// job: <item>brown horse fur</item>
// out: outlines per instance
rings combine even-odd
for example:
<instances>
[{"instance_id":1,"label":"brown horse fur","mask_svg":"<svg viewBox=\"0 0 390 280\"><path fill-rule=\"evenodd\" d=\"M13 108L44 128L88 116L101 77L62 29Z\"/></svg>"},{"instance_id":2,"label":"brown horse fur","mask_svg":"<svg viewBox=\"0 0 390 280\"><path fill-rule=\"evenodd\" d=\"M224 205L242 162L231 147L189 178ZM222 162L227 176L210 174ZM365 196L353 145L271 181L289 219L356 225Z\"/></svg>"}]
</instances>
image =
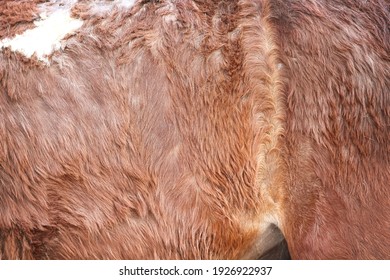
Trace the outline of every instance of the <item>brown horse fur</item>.
<instances>
[{"instance_id":1,"label":"brown horse fur","mask_svg":"<svg viewBox=\"0 0 390 280\"><path fill-rule=\"evenodd\" d=\"M44 2L46 0L23 0L19 1L9 0L2 0L0 3L0 40L4 38L11 37L21 33L26 30L32 27L32 24L34 20L38 19L39 13L37 8L37 4Z\"/></svg>"},{"instance_id":2,"label":"brown horse fur","mask_svg":"<svg viewBox=\"0 0 390 280\"><path fill-rule=\"evenodd\" d=\"M285 85L286 111L284 157L287 163L287 178L283 230L293 258L316 258L337 259L352 258L377 259L390 257L390 1L357 1L353 0L321 1L278 1L271 1L273 13L271 21L276 30L276 37L280 47L282 59L286 66L286 75L289 80Z\"/></svg>"},{"instance_id":3,"label":"brown horse fur","mask_svg":"<svg viewBox=\"0 0 390 280\"><path fill-rule=\"evenodd\" d=\"M139 1L130 9L108 8L114 1L95 1L81 0L72 7L72 16L83 20L83 26L65 39L65 47L52 53L48 64L5 48L0 53L0 259L221 259L260 258L278 255L273 251L286 241L292 258L321 259L381 259L390 257L390 20L388 0L331 0L239 0L181 0ZM38 8L13 9L21 19L7 20L8 6L0 4L0 22L6 21L13 31L24 21L31 21ZM6 33L0 28L0 39L16 33Z\"/></svg>"}]
</instances>

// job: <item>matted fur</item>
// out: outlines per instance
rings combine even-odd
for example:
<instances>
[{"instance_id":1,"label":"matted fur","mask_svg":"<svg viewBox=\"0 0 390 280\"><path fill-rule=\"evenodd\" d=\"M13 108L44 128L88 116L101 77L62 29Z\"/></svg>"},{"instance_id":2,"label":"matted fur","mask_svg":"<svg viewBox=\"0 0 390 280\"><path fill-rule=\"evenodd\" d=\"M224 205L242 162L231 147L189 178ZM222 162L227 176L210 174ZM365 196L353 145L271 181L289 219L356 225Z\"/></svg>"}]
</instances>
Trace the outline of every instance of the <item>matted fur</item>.
<instances>
[{"instance_id":1,"label":"matted fur","mask_svg":"<svg viewBox=\"0 0 390 280\"><path fill-rule=\"evenodd\" d=\"M185 0L137 1L133 7L124 8L122 1L97 1L79 0L72 8L73 17L84 20L82 27L66 39L66 47L50 55L50 66L6 49L0 51L0 120L0 199L0 259L233 259L278 256L274 249L284 244L283 234L293 258L387 258L390 253L389 185L390 180L389 5L384 1L345 1ZM21 19L37 10L35 5L19 14ZM10 24L15 28L22 21L14 19ZM0 21L5 13L0 5Z\"/></svg>"}]
</instances>

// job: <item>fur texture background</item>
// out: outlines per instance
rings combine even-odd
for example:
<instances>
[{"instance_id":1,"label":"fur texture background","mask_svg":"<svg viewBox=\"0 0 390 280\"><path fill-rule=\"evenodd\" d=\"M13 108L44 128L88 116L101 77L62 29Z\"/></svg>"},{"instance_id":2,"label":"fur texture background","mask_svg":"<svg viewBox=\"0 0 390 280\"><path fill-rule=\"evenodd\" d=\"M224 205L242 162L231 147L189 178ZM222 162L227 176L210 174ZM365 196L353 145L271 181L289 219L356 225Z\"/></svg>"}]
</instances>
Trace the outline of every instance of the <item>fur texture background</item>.
<instances>
[{"instance_id":1,"label":"fur texture background","mask_svg":"<svg viewBox=\"0 0 390 280\"><path fill-rule=\"evenodd\" d=\"M39 15L37 4L44 2L46 0L28 0L18 1L8 0L0 1L0 40L4 38L16 36L14 35L19 34L33 26L32 24L34 20L38 19Z\"/></svg>"},{"instance_id":2,"label":"fur texture background","mask_svg":"<svg viewBox=\"0 0 390 280\"><path fill-rule=\"evenodd\" d=\"M285 158L288 168L285 209L285 233L293 258L366 258L389 258L390 238L390 53L390 6L388 1L271 1L274 12L272 22L277 29L282 59L286 66L286 111Z\"/></svg>"},{"instance_id":3,"label":"fur texture background","mask_svg":"<svg viewBox=\"0 0 390 280\"><path fill-rule=\"evenodd\" d=\"M66 39L66 48L51 55L49 66L4 49L0 53L0 259L230 259L262 257L285 238L292 258L325 259L385 259L390 255L390 18L388 1L310 0L306 1L252 0L229 1L219 0L187 0L137 1L131 9L107 8L112 1L79 0L72 9L73 16L85 22L75 35ZM7 22L9 30L17 30L24 21L29 22L41 1L23 1L24 9L20 10L5 1L0 7L0 22ZM0 30L0 39L17 33Z\"/></svg>"}]
</instances>

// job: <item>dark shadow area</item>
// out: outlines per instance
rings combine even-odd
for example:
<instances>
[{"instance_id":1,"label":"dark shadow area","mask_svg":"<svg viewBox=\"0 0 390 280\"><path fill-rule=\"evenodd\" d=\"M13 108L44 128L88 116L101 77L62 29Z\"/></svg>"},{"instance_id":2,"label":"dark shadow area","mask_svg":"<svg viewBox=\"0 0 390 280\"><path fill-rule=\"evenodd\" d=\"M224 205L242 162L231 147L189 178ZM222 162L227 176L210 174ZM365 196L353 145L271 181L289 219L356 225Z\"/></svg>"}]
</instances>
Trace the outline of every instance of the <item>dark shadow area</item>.
<instances>
[{"instance_id":1,"label":"dark shadow area","mask_svg":"<svg viewBox=\"0 0 390 280\"><path fill-rule=\"evenodd\" d=\"M268 250L257 259L261 260L291 260L291 258L286 240L283 237L282 240ZM281 233L280 229L275 226L272 230L275 234L279 234L283 236L282 231Z\"/></svg>"}]
</instances>

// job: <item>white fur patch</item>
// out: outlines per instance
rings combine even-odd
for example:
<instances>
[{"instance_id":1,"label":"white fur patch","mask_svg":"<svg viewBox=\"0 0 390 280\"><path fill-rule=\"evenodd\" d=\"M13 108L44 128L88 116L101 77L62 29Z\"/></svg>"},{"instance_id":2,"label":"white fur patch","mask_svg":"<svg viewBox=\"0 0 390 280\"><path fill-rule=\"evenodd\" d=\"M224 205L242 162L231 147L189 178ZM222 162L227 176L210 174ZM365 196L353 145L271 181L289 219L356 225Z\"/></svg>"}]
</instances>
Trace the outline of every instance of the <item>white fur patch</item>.
<instances>
[{"instance_id":1,"label":"white fur patch","mask_svg":"<svg viewBox=\"0 0 390 280\"><path fill-rule=\"evenodd\" d=\"M12 38L7 38L0 41L0 49L8 47L13 51L18 52L30 59L35 54L38 59L48 64L48 56L55 51L61 49L61 42L67 35L72 33L82 26L83 21L70 17L70 8L66 9L54 10L49 16L44 11L41 15L41 20L35 21L34 23L36 27L28 30L23 33Z\"/></svg>"},{"instance_id":2,"label":"white fur patch","mask_svg":"<svg viewBox=\"0 0 390 280\"><path fill-rule=\"evenodd\" d=\"M117 4L121 7L129 9L130 8L133 6L136 0L120 0L116 1L120 3Z\"/></svg>"},{"instance_id":3,"label":"white fur patch","mask_svg":"<svg viewBox=\"0 0 390 280\"><path fill-rule=\"evenodd\" d=\"M116 0L112 1L108 1L110 2L104 1L94 1L91 6L91 11L94 13L98 14L102 14L106 13L110 11L115 7L116 7L120 9L129 9L135 4L136 0Z\"/></svg>"}]
</instances>

